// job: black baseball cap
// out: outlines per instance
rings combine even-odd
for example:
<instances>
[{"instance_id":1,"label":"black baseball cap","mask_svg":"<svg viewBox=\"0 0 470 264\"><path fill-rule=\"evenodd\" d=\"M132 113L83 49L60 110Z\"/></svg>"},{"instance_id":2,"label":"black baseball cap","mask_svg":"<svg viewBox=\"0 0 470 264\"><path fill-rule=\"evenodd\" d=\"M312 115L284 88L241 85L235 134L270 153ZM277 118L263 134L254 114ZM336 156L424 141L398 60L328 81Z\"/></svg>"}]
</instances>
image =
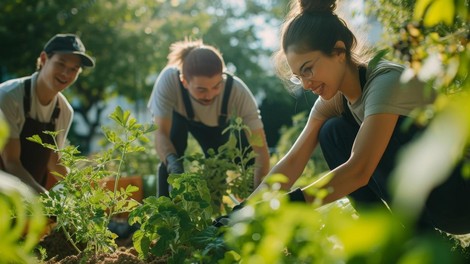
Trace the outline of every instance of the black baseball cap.
<instances>
[{"instance_id":1,"label":"black baseball cap","mask_svg":"<svg viewBox=\"0 0 470 264\"><path fill-rule=\"evenodd\" d=\"M91 57L85 53L86 51L85 47L81 41L76 35L72 34L57 34L48 41L44 47L44 51L48 54L53 53L57 53L76 54L80 56L82 61L82 66L87 67L94 67L95 63Z\"/></svg>"}]
</instances>

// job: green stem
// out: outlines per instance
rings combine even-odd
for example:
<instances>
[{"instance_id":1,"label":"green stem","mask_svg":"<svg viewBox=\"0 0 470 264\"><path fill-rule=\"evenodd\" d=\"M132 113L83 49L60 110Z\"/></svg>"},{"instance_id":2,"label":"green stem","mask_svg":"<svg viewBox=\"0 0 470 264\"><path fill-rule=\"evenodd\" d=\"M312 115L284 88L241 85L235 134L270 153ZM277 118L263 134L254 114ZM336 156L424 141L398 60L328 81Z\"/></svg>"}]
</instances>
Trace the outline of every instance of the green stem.
<instances>
[{"instance_id":1,"label":"green stem","mask_svg":"<svg viewBox=\"0 0 470 264\"><path fill-rule=\"evenodd\" d=\"M114 190L114 204L110 209L110 210L106 224L110 222L113 214L115 210L115 206L117 198L117 193L119 181L121 177L121 170L124 160L125 157L127 153L127 150L126 152L129 143L128 139L128 135L126 133L126 140L123 149L121 153L121 157L119 163L118 168L115 179Z\"/></svg>"},{"instance_id":2,"label":"green stem","mask_svg":"<svg viewBox=\"0 0 470 264\"><path fill-rule=\"evenodd\" d=\"M77 251L79 253L81 253L81 251L77 246L75 242L73 240L70 235L67 231L64 226L61 226L61 228L65 234L65 235L67 239Z\"/></svg>"},{"instance_id":3,"label":"green stem","mask_svg":"<svg viewBox=\"0 0 470 264\"><path fill-rule=\"evenodd\" d=\"M245 175L245 164L244 159L245 159L243 151L243 147L241 138L242 129L239 128L238 130L239 146L239 150L241 154L239 158L240 158L241 165L242 175Z\"/></svg>"}]
</instances>

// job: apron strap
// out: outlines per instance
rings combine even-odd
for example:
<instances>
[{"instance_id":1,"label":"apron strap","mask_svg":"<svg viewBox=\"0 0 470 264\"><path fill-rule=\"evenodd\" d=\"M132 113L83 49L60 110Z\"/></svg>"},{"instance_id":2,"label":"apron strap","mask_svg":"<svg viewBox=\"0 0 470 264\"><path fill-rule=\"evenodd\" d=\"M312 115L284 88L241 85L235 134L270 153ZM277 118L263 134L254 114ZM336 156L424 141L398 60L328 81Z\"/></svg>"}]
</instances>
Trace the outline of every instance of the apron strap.
<instances>
[{"instance_id":1,"label":"apron strap","mask_svg":"<svg viewBox=\"0 0 470 264\"><path fill-rule=\"evenodd\" d=\"M343 102L343 107L344 109L342 114L347 120L352 121L356 124L357 124L357 122L352 114L348 104L348 102L345 96L344 95L342 96ZM359 69L359 73L361 89L363 92L364 87L366 83L366 74L367 68L362 66L360 66Z\"/></svg>"},{"instance_id":2,"label":"apron strap","mask_svg":"<svg viewBox=\"0 0 470 264\"><path fill-rule=\"evenodd\" d=\"M27 78L24 83L24 87L25 91L23 99L24 113L26 117L29 117L30 115L30 111L31 93L31 78Z\"/></svg>"},{"instance_id":3,"label":"apron strap","mask_svg":"<svg viewBox=\"0 0 470 264\"><path fill-rule=\"evenodd\" d=\"M221 113L219 117L218 124L219 126L223 126L226 124L228 116L228 103L230 96L233 84L233 76L227 73L226 72L227 78L225 86L223 100L222 102Z\"/></svg>"},{"instance_id":4,"label":"apron strap","mask_svg":"<svg viewBox=\"0 0 470 264\"><path fill-rule=\"evenodd\" d=\"M183 100L185 107L185 108L187 115L188 120L193 120L194 118L194 112L191 103L189 95L189 92L185 88L183 85L183 84L179 78L180 74L178 70L177 74L178 76L178 80L180 85L180 89L182 93Z\"/></svg>"}]
</instances>

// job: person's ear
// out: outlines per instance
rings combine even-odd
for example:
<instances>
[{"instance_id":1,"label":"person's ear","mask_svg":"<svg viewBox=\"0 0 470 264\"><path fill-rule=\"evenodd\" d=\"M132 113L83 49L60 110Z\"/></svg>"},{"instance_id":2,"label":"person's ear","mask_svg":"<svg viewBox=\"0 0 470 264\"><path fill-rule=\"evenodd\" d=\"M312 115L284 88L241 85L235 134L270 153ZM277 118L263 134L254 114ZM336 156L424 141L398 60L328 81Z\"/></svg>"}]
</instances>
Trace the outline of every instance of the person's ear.
<instances>
[{"instance_id":1,"label":"person's ear","mask_svg":"<svg viewBox=\"0 0 470 264\"><path fill-rule=\"evenodd\" d=\"M346 47L343 41L337 41L335 44L334 48L338 51L336 52L341 62L344 63L346 60Z\"/></svg>"},{"instance_id":2,"label":"person's ear","mask_svg":"<svg viewBox=\"0 0 470 264\"><path fill-rule=\"evenodd\" d=\"M42 51L40 54L39 59L40 57L40 62L42 68L48 59L49 59L47 54L45 53L47 52Z\"/></svg>"},{"instance_id":3,"label":"person's ear","mask_svg":"<svg viewBox=\"0 0 470 264\"><path fill-rule=\"evenodd\" d=\"M182 74L179 75L180 80L183 85L183 86L186 90L187 88L188 90L189 84L186 80Z\"/></svg>"}]
</instances>

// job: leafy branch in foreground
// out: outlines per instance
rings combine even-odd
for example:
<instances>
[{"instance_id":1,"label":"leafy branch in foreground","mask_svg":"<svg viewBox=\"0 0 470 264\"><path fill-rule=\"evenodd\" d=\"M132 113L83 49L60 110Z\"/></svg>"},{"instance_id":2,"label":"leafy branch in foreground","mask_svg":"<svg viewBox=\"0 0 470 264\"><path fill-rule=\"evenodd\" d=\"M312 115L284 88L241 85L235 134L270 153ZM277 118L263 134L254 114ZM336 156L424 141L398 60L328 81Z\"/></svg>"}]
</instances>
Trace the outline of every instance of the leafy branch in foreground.
<instances>
[{"instance_id":1,"label":"leafy branch in foreground","mask_svg":"<svg viewBox=\"0 0 470 264\"><path fill-rule=\"evenodd\" d=\"M113 215L125 212L129 212L140 203L130 198L133 192L139 189L134 186L128 186L119 190L115 184L113 192L103 187L102 180L107 177L114 177L117 183L121 175L120 170L127 154L143 150L140 146L135 147L133 143L138 140L145 140L145 134L155 129L153 125L144 126L137 123L136 119L130 116L129 111L124 111L118 106L110 116L119 129L102 128L108 141L112 143L112 147L90 158L80 156L77 147L70 146L60 149L55 145L43 143L40 137L36 135L27 139L60 153L62 164L70 170L66 176L51 172L62 179L54 188L41 197L47 215L57 219L57 228L62 230L78 252L83 251L79 245L84 245L84 251L88 253L94 252L95 254L112 251L116 248L115 239L117 235L108 230L108 225ZM117 172L108 170L108 163L118 160ZM60 132L45 132L54 138Z\"/></svg>"},{"instance_id":2,"label":"leafy branch in foreground","mask_svg":"<svg viewBox=\"0 0 470 264\"><path fill-rule=\"evenodd\" d=\"M280 190L279 182L283 182L284 175L277 174L269 176L267 183L272 184L266 192L259 193L251 198L242 209L233 213L230 218L229 226L225 228L224 239L228 247L239 254L243 263L430 263L434 260L438 262L455 263L467 263L457 254L451 250L453 243L442 239L441 235L433 233L415 235L411 229L405 228L398 217L380 207L362 211L359 215L348 202L341 200L321 207L317 205L297 202L290 202L284 191ZM320 199L326 189L316 189L312 195Z\"/></svg>"},{"instance_id":3,"label":"leafy branch in foreground","mask_svg":"<svg viewBox=\"0 0 470 264\"><path fill-rule=\"evenodd\" d=\"M43 234L46 223L46 218L44 217L42 204L40 204L34 191L28 186L15 177L0 171L0 247L2 251L0 255L0 263L33 263L34 259L31 253L34 248Z\"/></svg>"}]
</instances>

